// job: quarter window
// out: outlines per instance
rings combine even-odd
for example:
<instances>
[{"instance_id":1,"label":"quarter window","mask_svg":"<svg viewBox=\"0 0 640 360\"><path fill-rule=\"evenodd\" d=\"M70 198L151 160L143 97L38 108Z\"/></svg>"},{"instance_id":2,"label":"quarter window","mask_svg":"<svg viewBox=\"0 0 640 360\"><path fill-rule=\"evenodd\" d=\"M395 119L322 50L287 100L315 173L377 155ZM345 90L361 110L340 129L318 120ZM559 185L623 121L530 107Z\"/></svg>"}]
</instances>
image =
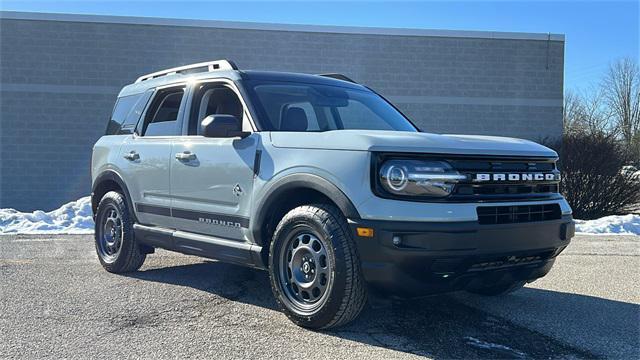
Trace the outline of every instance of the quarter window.
<instances>
[{"instance_id":1,"label":"quarter window","mask_svg":"<svg viewBox=\"0 0 640 360\"><path fill-rule=\"evenodd\" d=\"M106 135L131 134L133 131L151 95L151 92L120 97L117 101L106 131Z\"/></svg>"},{"instance_id":2,"label":"quarter window","mask_svg":"<svg viewBox=\"0 0 640 360\"><path fill-rule=\"evenodd\" d=\"M119 131L119 134L131 134L134 132L138 122L146 107L148 102L152 95L154 91L150 90L140 96L139 99L133 107L123 122Z\"/></svg>"}]
</instances>

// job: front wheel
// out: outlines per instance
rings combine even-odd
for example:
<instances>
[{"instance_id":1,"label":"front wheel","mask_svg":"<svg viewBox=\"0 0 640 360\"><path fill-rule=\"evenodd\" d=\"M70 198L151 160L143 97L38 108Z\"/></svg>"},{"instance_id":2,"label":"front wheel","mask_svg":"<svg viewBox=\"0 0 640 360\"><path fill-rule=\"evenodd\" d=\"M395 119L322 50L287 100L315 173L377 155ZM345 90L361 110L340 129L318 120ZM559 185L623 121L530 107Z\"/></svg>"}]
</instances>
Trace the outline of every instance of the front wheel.
<instances>
[{"instance_id":1,"label":"front wheel","mask_svg":"<svg viewBox=\"0 0 640 360\"><path fill-rule=\"evenodd\" d=\"M294 323L307 328L320 329L341 326L355 319L366 303L366 288L361 274L359 258L345 218L338 209L331 205L319 204L297 207L286 214L277 226L270 249L269 263L272 290L277 301L285 313Z\"/></svg>"}]
</instances>

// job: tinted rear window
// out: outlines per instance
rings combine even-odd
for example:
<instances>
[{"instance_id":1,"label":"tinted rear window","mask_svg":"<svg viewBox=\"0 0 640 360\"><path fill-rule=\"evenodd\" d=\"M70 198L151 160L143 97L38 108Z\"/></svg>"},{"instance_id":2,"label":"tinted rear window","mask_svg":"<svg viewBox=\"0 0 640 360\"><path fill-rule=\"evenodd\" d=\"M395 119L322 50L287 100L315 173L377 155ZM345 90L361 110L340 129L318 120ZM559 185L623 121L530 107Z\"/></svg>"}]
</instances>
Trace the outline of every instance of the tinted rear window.
<instances>
[{"instance_id":1,"label":"tinted rear window","mask_svg":"<svg viewBox=\"0 0 640 360\"><path fill-rule=\"evenodd\" d=\"M134 130L138 121L144 110L149 99L152 94L152 90L148 92L134 95L126 96L118 98L112 115L107 128L106 135L131 134Z\"/></svg>"}]
</instances>

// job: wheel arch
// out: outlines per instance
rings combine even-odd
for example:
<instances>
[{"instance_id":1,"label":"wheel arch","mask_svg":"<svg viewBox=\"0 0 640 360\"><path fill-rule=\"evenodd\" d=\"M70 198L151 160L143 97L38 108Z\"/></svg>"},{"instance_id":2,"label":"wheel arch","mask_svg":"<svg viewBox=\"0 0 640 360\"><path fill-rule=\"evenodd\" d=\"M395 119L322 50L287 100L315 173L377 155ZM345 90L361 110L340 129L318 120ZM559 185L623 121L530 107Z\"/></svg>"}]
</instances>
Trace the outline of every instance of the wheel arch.
<instances>
[{"instance_id":1,"label":"wheel arch","mask_svg":"<svg viewBox=\"0 0 640 360\"><path fill-rule=\"evenodd\" d=\"M99 202L106 193L110 191L119 191L125 198L129 212L133 217L135 222L137 221L133 205L127 186L121 176L113 170L105 170L97 176L92 186L91 199L91 204L94 220Z\"/></svg>"},{"instance_id":2,"label":"wheel arch","mask_svg":"<svg viewBox=\"0 0 640 360\"><path fill-rule=\"evenodd\" d=\"M250 227L251 234L255 242L259 245L268 253L268 246L272 238L270 238L281 217L294 207L315 202L330 203L336 206L346 218L359 219L360 215L350 199L335 185L329 181L317 175L305 174L288 175L279 179L266 190L257 204Z\"/></svg>"}]
</instances>

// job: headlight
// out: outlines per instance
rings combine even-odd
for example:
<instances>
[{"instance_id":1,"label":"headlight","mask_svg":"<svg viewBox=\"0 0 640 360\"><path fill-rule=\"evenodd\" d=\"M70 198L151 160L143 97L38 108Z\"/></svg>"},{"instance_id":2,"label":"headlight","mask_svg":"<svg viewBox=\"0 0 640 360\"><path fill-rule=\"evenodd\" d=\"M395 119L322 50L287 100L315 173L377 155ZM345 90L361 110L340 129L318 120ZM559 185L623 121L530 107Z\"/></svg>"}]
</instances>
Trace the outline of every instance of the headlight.
<instances>
[{"instance_id":1,"label":"headlight","mask_svg":"<svg viewBox=\"0 0 640 360\"><path fill-rule=\"evenodd\" d=\"M379 183L383 189L391 195L410 196L441 197L447 196L452 193L453 188L458 181L466 180L466 176L459 173L452 168L448 163L443 161L413 160L394 159L386 161L379 167Z\"/></svg>"}]
</instances>

